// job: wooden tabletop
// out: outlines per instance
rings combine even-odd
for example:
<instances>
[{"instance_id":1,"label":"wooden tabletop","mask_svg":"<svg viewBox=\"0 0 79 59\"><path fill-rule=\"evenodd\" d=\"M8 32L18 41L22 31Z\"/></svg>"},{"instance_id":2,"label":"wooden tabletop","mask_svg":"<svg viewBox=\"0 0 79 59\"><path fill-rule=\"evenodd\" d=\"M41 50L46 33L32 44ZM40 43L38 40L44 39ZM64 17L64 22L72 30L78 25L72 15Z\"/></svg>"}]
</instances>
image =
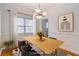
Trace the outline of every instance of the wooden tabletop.
<instances>
[{"instance_id":1,"label":"wooden tabletop","mask_svg":"<svg viewBox=\"0 0 79 59\"><path fill-rule=\"evenodd\" d=\"M63 44L63 42L58 40L55 40L48 38L43 37L44 41L40 41L38 36L27 36L29 37L24 37L24 40L27 41L32 44L38 48L46 54L50 54L57 48L62 44Z\"/></svg>"}]
</instances>

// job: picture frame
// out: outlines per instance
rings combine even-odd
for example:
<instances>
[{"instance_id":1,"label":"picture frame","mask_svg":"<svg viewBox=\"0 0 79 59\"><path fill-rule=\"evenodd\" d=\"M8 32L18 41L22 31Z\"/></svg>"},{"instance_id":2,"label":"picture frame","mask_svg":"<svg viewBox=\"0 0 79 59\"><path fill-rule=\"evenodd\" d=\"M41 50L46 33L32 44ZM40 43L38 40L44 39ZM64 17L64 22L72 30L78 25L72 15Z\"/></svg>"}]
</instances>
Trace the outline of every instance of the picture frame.
<instances>
[{"instance_id":1,"label":"picture frame","mask_svg":"<svg viewBox=\"0 0 79 59\"><path fill-rule=\"evenodd\" d=\"M61 32L73 32L74 30L74 20L73 13L72 12L62 15L61 14L58 18L58 30Z\"/></svg>"}]
</instances>

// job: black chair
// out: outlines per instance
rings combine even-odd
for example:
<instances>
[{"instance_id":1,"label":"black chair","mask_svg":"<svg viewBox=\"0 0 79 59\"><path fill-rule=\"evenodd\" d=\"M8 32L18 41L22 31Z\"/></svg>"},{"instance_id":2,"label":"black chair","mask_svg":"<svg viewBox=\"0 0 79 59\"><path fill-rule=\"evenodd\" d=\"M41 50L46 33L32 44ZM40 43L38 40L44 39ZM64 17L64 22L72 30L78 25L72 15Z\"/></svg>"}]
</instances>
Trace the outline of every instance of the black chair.
<instances>
[{"instance_id":1,"label":"black chair","mask_svg":"<svg viewBox=\"0 0 79 59\"><path fill-rule=\"evenodd\" d=\"M34 50L32 50L32 47L27 43L24 42L26 41L18 41L18 45L21 52L22 56L40 56L40 54L39 54Z\"/></svg>"},{"instance_id":2,"label":"black chair","mask_svg":"<svg viewBox=\"0 0 79 59\"><path fill-rule=\"evenodd\" d=\"M57 38L51 37L48 38L52 39L57 40Z\"/></svg>"}]
</instances>

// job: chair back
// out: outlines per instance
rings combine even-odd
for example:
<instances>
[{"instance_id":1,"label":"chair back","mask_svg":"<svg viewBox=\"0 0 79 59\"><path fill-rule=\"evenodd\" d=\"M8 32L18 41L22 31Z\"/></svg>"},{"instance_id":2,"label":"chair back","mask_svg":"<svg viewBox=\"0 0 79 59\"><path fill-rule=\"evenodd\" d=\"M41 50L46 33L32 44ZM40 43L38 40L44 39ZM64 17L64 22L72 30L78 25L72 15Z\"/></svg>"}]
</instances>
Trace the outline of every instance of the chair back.
<instances>
[{"instance_id":1,"label":"chair back","mask_svg":"<svg viewBox=\"0 0 79 59\"><path fill-rule=\"evenodd\" d=\"M25 41L18 41L18 44L20 51L24 52L23 51L29 52L32 48L27 42L27 45Z\"/></svg>"},{"instance_id":2,"label":"chair back","mask_svg":"<svg viewBox=\"0 0 79 59\"><path fill-rule=\"evenodd\" d=\"M52 39L57 40L57 38L51 37L48 38Z\"/></svg>"}]
</instances>

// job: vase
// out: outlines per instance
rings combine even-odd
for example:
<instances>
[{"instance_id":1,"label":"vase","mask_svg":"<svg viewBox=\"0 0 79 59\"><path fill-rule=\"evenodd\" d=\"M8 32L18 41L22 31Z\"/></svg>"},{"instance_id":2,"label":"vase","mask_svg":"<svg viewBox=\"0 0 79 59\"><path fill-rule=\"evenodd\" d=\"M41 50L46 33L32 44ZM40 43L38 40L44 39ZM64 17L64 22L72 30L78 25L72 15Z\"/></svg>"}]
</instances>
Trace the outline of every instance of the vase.
<instances>
[{"instance_id":1,"label":"vase","mask_svg":"<svg viewBox=\"0 0 79 59\"><path fill-rule=\"evenodd\" d=\"M39 36L39 40L42 41L43 41L43 37L41 36Z\"/></svg>"}]
</instances>

